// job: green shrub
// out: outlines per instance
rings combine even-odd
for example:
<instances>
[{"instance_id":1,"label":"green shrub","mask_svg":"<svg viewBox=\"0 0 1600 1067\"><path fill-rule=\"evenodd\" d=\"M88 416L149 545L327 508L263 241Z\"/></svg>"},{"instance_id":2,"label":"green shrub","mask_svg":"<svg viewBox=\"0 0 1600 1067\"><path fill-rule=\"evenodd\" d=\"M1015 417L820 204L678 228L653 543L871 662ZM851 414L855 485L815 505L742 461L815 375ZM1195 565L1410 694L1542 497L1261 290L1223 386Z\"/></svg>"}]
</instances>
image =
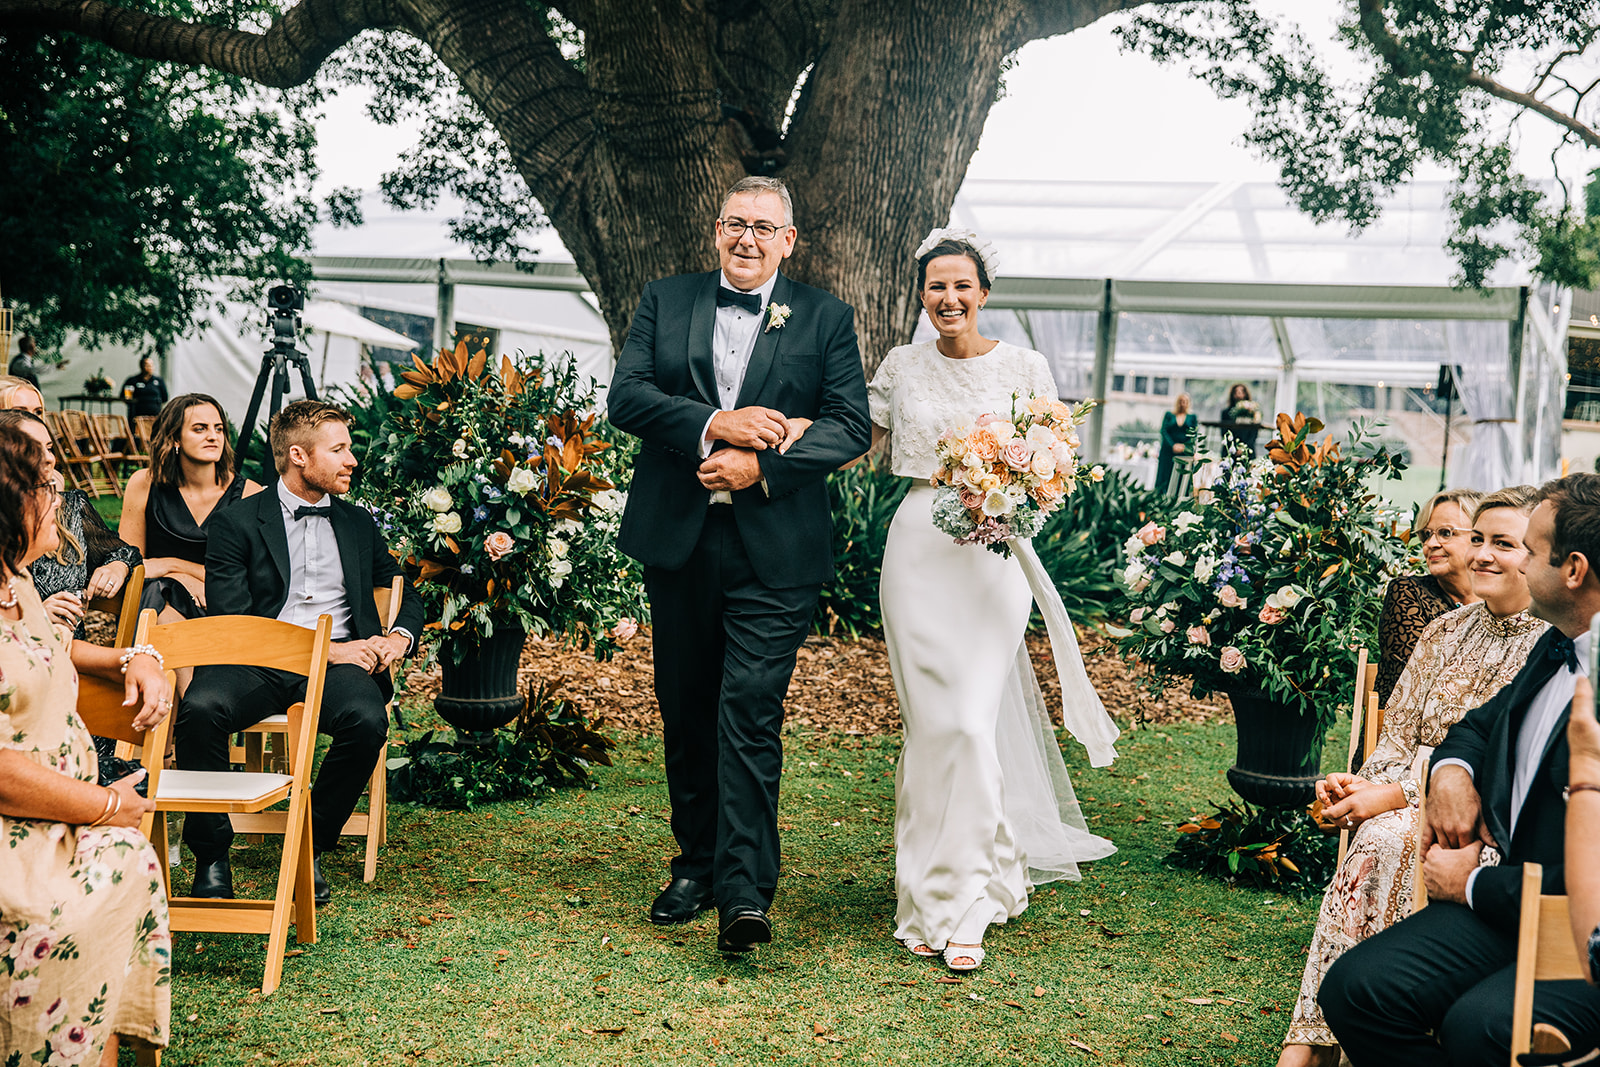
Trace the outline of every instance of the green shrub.
<instances>
[{"instance_id":1,"label":"green shrub","mask_svg":"<svg viewBox=\"0 0 1600 1067\"><path fill-rule=\"evenodd\" d=\"M868 461L830 475L828 483L833 522L833 544L836 572L835 579L822 590L813 624L818 633L845 633L852 638L881 629L878 593L881 565L890 523L912 480L891 474L887 461Z\"/></svg>"},{"instance_id":2,"label":"green shrub","mask_svg":"<svg viewBox=\"0 0 1600 1067\"><path fill-rule=\"evenodd\" d=\"M1232 802L1207 818L1178 826L1180 836L1167 858L1174 866L1198 870L1211 877L1302 896L1320 896L1333 875L1337 859L1337 835L1323 834L1304 808L1258 808L1243 802Z\"/></svg>"}]
</instances>

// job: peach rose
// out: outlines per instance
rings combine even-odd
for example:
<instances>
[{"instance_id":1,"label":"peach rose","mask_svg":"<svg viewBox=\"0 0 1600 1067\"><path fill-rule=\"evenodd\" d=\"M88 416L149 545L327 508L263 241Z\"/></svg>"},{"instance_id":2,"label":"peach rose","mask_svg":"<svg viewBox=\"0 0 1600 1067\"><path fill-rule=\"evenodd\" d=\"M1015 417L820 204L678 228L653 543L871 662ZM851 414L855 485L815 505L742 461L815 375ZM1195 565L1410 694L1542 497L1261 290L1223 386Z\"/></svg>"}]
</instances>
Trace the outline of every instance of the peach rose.
<instances>
[{"instance_id":1,"label":"peach rose","mask_svg":"<svg viewBox=\"0 0 1600 1067\"><path fill-rule=\"evenodd\" d=\"M624 617L613 627L611 633L612 637L620 643L625 643L631 639L637 634L639 627L637 620L630 617Z\"/></svg>"},{"instance_id":2,"label":"peach rose","mask_svg":"<svg viewBox=\"0 0 1600 1067\"><path fill-rule=\"evenodd\" d=\"M986 463L994 461L999 453L1000 446L994 435L984 428L979 428L972 433L969 438L969 451Z\"/></svg>"},{"instance_id":3,"label":"peach rose","mask_svg":"<svg viewBox=\"0 0 1600 1067\"><path fill-rule=\"evenodd\" d=\"M1238 595L1231 583L1223 586L1217 595L1218 600L1223 606L1231 608L1244 608L1246 601Z\"/></svg>"},{"instance_id":4,"label":"peach rose","mask_svg":"<svg viewBox=\"0 0 1600 1067\"><path fill-rule=\"evenodd\" d=\"M514 540L509 534L503 531L496 531L485 538L484 547L491 560L498 561L512 550L514 546Z\"/></svg>"},{"instance_id":5,"label":"peach rose","mask_svg":"<svg viewBox=\"0 0 1600 1067\"><path fill-rule=\"evenodd\" d=\"M1163 633L1168 634L1172 633L1176 629L1175 622L1169 618L1163 618L1160 623L1160 628Z\"/></svg>"},{"instance_id":6,"label":"peach rose","mask_svg":"<svg viewBox=\"0 0 1600 1067\"><path fill-rule=\"evenodd\" d=\"M1058 479L1037 485L1033 491L1033 496L1038 503L1047 510L1052 510L1058 506L1065 494L1065 488Z\"/></svg>"},{"instance_id":7,"label":"peach rose","mask_svg":"<svg viewBox=\"0 0 1600 1067\"><path fill-rule=\"evenodd\" d=\"M1148 609L1142 606L1133 609L1130 615L1130 621L1134 623L1139 623L1143 621L1147 613Z\"/></svg>"},{"instance_id":8,"label":"peach rose","mask_svg":"<svg viewBox=\"0 0 1600 1067\"><path fill-rule=\"evenodd\" d=\"M1005 464L1013 470L1020 471L1028 471L1032 462L1032 447L1023 439L1013 438L1004 445L1001 455Z\"/></svg>"},{"instance_id":9,"label":"peach rose","mask_svg":"<svg viewBox=\"0 0 1600 1067\"><path fill-rule=\"evenodd\" d=\"M1205 627L1200 625L1189 626L1186 632L1188 641L1192 644L1207 646L1211 646L1211 639L1209 634Z\"/></svg>"},{"instance_id":10,"label":"peach rose","mask_svg":"<svg viewBox=\"0 0 1600 1067\"><path fill-rule=\"evenodd\" d=\"M1257 618L1263 623L1270 625L1277 625L1285 619L1286 615L1284 610L1269 604L1261 609Z\"/></svg>"},{"instance_id":11,"label":"peach rose","mask_svg":"<svg viewBox=\"0 0 1600 1067\"><path fill-rule=\"evenodd\" d=\"M1225 646L1220 653L1220 666L1223 671L1229 673L1238 673L1243 669L1246 663L1244 655L1236 646Z\"/></svg>"},{"instance_id":12,"label":"peach rose","mask_svg":"<svg viewBox=\"0 0 1600 1067\"><path fill-rule=\"evenodd\" d=\"M1137 531L1136 535L1144 545L1151 546L1164 538L1164 529L1152 521L1147 523Z\"/></svg>"},{"instance_id":13,"label":"peach rose","mask_svg":"<svg viewBox=\"0 0 1600 1067\"><path fill-rule=\"evenodd\" d=\"M1047 448L1041 448L1034 452L1031 461L1031 470L1033 474L1047 481L1055 476L1056 468L1056 462L1053 453Z\"/></svg>"}]
</instances>

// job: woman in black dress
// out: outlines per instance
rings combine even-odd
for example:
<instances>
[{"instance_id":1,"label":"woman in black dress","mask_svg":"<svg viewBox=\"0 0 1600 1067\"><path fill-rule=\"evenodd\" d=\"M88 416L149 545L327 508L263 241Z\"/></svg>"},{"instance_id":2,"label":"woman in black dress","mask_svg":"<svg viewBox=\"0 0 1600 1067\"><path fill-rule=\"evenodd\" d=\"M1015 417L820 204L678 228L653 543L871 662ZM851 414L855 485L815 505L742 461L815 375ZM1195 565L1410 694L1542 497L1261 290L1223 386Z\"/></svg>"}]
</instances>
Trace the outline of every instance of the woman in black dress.
<instances>
[{"instance_id":1,"label":"woman in black dress","mask_svg":"<svg viewBox=\"0 0 1600 1067\"><path fill-rule=\"evenodd\" d=\"M207 394L191 393L175 397L162 408L152 432L149 468L135 473L126 486L119 531L122 540L142 551L147 576L142 606L158 610L166 622L205 615L205 560L208 522L220 509L263 488L233 473L233 451L228 428L219 403Z\"/></svg>"},{"instance_id":2,"label":"woman in black dress","mask_svg":"<svg viewBox=\"0 0 1600 1067\"><path fill-rule=\"evenodd\" d=\"M1223 432L1247 447L1253 456L1258 433L1261 427L1262 413L1259 405L1252 399L1249 387L1246 383L1238 382L1230 387L1227 403L1220 415Z\"/></svg>"}]
</instances>

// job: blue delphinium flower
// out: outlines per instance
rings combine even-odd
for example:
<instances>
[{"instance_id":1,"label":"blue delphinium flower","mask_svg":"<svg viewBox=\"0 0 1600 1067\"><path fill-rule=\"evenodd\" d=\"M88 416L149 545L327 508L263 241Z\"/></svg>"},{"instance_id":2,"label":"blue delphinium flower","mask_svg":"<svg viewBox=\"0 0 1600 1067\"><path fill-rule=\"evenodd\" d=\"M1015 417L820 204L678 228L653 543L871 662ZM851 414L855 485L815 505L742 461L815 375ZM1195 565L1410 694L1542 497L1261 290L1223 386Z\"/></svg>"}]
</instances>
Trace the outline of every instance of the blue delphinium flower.
<instances>
[{"instance_id":1,"label":"blue delphinium flower","mask_svg":"<svg viewBox=\"0 0 1600 1067\"><path fill-rule=\"evenodd\" d=\"M488 518L489 512L486 506L478 505L473 510L472 517L475 522L482 522Z\"/></svg>"},{"instance_id":2,"label":"blue delphinium flower","mask_svg":"<svg viewBox=\"0 0 1600 1067\"><path fill-rule=\"evenodd\" d=\"M484 486L483 493L484 498L490 501L497 501L504 495L500 489L492 484L489 484Z\"/></svg>"}]
</instances>

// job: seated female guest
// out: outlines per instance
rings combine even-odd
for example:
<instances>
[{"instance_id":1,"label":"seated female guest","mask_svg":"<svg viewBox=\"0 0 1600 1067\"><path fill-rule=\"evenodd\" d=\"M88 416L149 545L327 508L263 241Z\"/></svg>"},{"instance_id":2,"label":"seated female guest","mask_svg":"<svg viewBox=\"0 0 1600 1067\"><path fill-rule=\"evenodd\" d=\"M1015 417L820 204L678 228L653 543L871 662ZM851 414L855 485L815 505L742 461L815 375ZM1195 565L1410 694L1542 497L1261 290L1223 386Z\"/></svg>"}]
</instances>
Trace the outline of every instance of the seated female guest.
<instances>
[{"instance_id":1,"label":"seated female guest","mask_svg":"<svg viewBox=\"0 0 1600 1067\"><path fill-rule=\"evenodd\" d=\"M163 407L152 430L150 463L146 470L136 472L127 483L119 529L120 538L143 553L146 578L143 606L162 612L163 622L205 615L205 563L208 525L213 517L230 504L263 488L233 473L233 447L220 404L206 394L191 393L175 397Z\"/></svg>"},{"instance_id":2,"label":"seated female guest","mask_svg":"<svg viewBox=\"0 0 1600 1067\"><path fill-rule=\"evenodd\" d=\"M1376 691L1380 708L1388 706L1393 689L1424 628L1446 611L1476 601L1470 569L1475 550L1470 529L1470 515L1483 495L1471 489L1452 489L1435 494L1419 510L1413 526L1413 537L1423 552L1427 573L1419 576L1407 575L1392 579L1386 591L1378 629L1379 655Z\"/></svg>"},{"instance_id":3,"label":"seated female guest","mask_svg":"<svg viewBox=\"0 0 1600 1067\"><path fill-rule=\"evenodd\" d=\"M94 784L98 762L87 732L75 713L78 670L125 683L141 730L158 723L170 710L170 698L158 660L146 653L75 643L49 620L24 568L56 545L57 491L40 447L13 427L0 430L0 663L4 699L0 705L0 838L8 842L0 884L0 954L11 961L0 972L0 1047L22 1062L114 1064L121 1037L158 1047L167 1044L170 1002L170 941L166 902L156 857L136 824L153 805L133 791L143 771L105 787ZM124 676L120 655L128 655Z\"/></svg>"},{"instance_id":4,"label":"seated female guest","mask_svg":"<svg viewBox=\"0 0 1600 1067\"><path fill-rule=\"evenodd\" d=\"M1298 999L1279 1065L1336 1065L1339 1050L1321 1015L1316 997L1325 972L1344 951L1410 913L1415 865L1418 786L1413 765L1443 739L1449 727L1508 683L1519 672L1546 625L1528 614L1530 598L1522 567L1528 553L1522 541L1536 500L1534 488L1520 485L1488 495L1477 505L1472 530L1459 536L1476 544L1471 574L1479 602L1439 617L1425 628L1394 690L1377 746L1357 775L1336 772L1316 786L1324 820L1354 830L1345 857L1325 893Z\"/></svg>"}]
</instances>

